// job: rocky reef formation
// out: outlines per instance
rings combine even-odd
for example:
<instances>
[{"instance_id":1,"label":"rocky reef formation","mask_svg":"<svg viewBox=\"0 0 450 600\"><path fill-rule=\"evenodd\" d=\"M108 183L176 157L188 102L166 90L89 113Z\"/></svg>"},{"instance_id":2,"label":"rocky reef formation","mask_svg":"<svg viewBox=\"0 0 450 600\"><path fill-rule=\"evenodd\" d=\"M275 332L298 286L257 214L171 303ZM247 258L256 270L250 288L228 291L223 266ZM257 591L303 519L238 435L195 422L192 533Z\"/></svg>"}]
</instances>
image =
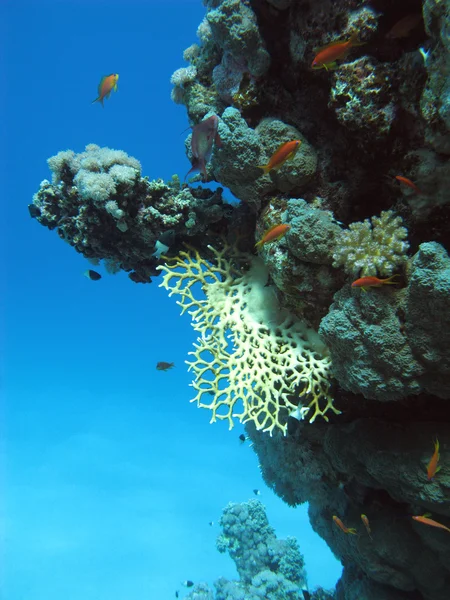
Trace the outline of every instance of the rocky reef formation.
<instances>
[{"instance_id":1,"label":"rocky reef formation","mask_svg":"<svg viewBox=\"0 0 450 600\"><path fill-rule=\"evenodd\" d=\"M304 600L305 596L303 590L307 590L307 584L303 558L295 538L291 537L284 540L277 539L275 532L268 522L263 505L257 500L253 499L239 504L231 503L224 509L220 521L222 531L217 540L217 549L223 553L227 552L235 563L239 576L239 581L231 581L222 577L215 582L216 595L206 583L196 584L186 599L192 600L261 600ZM333 600L335 594L319 588L307 596L314 600Z\"/></svg>"},{"instance_id":2,"label":"rocky reef formation","mask_svg":"<svg viewBox=\"0 0 450 600\"><path fill-rule=\"evenodd\" d=\"M233 255L227 259L234 274L228 285L250 278L239 301L257 337L228 320L221 331L226 340L237 334L247 366L265 376L264 348L252 342L260 337L283 367L270 364L274 378L284 376L271 386L270 404L278 429L262 432L267 423L252 418L247 426L267 484L291 506L308 501L311 523L344 564L344 573L336 589L337 600L446 600L450 595L450 411L450 262L448 258L450 157L450 0L316 0L205 0L205 17L197 29L198 41L183 52L188 65L172 74L172 100L185 106L192 127L216 114L220 144L215 144L206 167L206 178L228 188L240 202L228 205L219 191L142 177L138 161L120 152L89 145L84 153L64 152L49 160L54 182L44 181L30 206L30 214L89 259L104 260L107 270L125 269L136 282L149 281L159 267L169 270L161 253L177 258L186 241L211 268L219 288L228 274L220 272L220 235L246 253L255 255L254 243L276 225L286 225L284 236L257 249L268 280L258 282L282 319L267 325L247 307L245 293L254 289L250 257L243 265ZM287 348L298 364L310 360L330 362L334 379L326 381L327 395L335 410L329 412L329 422L301 420L318 382L309 368L309 387L290 388L297 368L282 361ZM280 323L292 323L295 330L318 330L327 346L318 356L302 354L302 346ZM294 140L301 142L298 151L278 168L262 170L282 144ZM312 64L321 47L346 43L346 51L321 69ZM259 391L243 371L239 380L248 382L252 404L246 414L260 415ZM227 295L207 317L217 324L225 306L231 316L234 305ZM440 442L439 472L427 475L436 438ZM213 409L221 406L220 385L211 384ZM187 157L195 158L190 135L186 141ZM355 280L364 277L379 278L354 287ZM391 286L379 280L396 274ZM220 372L228 372L225 357ZM219 592L226 597L228 583ZM263 589L268 579L258 579Z\"/></svg>"}]
</instances>

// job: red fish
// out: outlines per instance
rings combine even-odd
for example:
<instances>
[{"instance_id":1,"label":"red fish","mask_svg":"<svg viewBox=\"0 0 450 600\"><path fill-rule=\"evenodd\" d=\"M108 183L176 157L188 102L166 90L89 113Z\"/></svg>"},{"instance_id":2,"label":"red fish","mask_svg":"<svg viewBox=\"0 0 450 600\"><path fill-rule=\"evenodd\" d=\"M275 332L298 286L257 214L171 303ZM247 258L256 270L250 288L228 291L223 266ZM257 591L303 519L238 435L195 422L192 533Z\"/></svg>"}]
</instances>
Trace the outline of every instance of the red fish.
<instances>
[{"instance_id":1,"label":"red fish","mask_svg":"<svg viewBox=\"0 0 450 600\"><path fill-rule=\"evenodd\" d=\"M418 26L422 19L421 14L417 13L415 14L410 14L404 17L397 22L386 35L386 38L394 39L398 39L408 37L413 30Z\"/></svg>"},{"instance_id":2,"label":"red fish","mask_svg":"<svg viewBox=\"0 0 450 600\"><path fill-rule=\"evenodd\" d=\"M373 276L368 276L360 278L354 281L350 286L357 288L361 288L365 291L370 287L380 287L386 284L394 284L400 283L392 280L396 277L401 276L397 274L387 278L383 279Z\"/></svg>"},{"instance_id":3,"label":"red fish","mask_svg":"<svg viewBox=\"0 0 450 600\"><path fill-rule=\"evenodd\" d=\"M255 247L259 249L262 246L268 243L279 240L282 236L283 237L290 228L290 225L286 224L279 224L272 227L265 232L261 240L256 243Z\"/></svg>"},{"instance_id":4,"label":"red fish","mask_svg":"<svg viewBox=\"0 0 450 600\"><path fill-rule=\"evenodd\" d=\"M401 183L405 185L410 188L418 194L422 194L421 190L409 179L405 177L401 176L395 176L396 179Z\"/></svg>"},{"instance_id":5,"label":"red fish","mask_svg":"<svg viewBox=\"0 0 450 600\"><path fill-rule=\"evenodd\" d=\"M438 466L439 461L440 457L439 448L439 442L437 438L434 443L434 452L429 462L427 469L427 474L428 480L432 480L435 474L440 470L440 466Z\"/></svg>"},{"instance_id":6,"label":"red fish","mask_svg":"<svg viewBox=\"0 0 450 600\"><path fill-rule=\"evenodd\" d=\"M258 169L259 168L263 169L264 174L268 173L273 169L277 169L281 167L286 161L290 159L295 155L299 148L301 144L301 140L294 140L281 144L279 147L271 157L269 161L266 165L259 165Z\"/></svg>"},{"instance_id":7,"label":"red fish","mask_svg":"<svg viewBox=\"0 0 450 600\"><path fill-rule=\"evenodd\" d=\"M334 522L344 533L349 534L357 534L357 532L355 528L347 528L343 523L341 519L335 515L332 517Z\"/></svg>"},{"instance_id":8,"label":"red fish","mask_svg":"<svg viewBox=\"0 0 450 600\"><path fill-rule=\"evenodd\" d=\"M413 519L421 523L434 527L446 530L446 531L450 532L450 528L449 528L438 522L423 515L424 516L412 516L412 520Z\"/></svg>"},{"instance_id":9,"label":"red fish","mask_svg":"<svg viewBox=\"0 0 450 600\"><path fill-rule=\"evenodd\" d=\"M310 68L317 69L324 68L327 70L336 66L336 61L345 57L352 47L364 45L364 43L357 42L357 34L355 33L346 41L341 41L333 42L324 47L319 50L312 63Z\"/></svg>"},{"instance_id":10,"label":"red fish","mask_svg":"<svg viewBox=\"0 0 450 600\"><path fill-rule=\"evenodd\" d=\"M105 97L108 99L112 90L117 91L117 83L119 78L119 74L111 74L102 78L98 87L98 97L92 103L99 102L104 106L103 101Z\"/></svg>"},{"instance_id":11,"label":"red fish","mask_svg":"<svg viewBox=\"0 0 450 600\"><path fill-rule=\"evenodd\" d=\"M219 119L217 115L214 115L202 121L192 128L191 146L193 159L191 168L186 175L185 178L194 171L199 170L206 180L206 164L209 160L211 155L214 141L219 148L221 145L221 141L218 130Z\"/></svg>"}]
</instances>

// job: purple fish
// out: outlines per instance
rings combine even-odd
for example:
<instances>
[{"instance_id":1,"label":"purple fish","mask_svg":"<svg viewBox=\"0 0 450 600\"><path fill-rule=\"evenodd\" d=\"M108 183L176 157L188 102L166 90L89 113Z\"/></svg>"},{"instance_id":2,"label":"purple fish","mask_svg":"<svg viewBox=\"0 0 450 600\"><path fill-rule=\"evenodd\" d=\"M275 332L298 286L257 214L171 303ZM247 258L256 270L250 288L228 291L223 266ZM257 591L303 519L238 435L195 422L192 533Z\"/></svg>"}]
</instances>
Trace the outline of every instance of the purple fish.
<instances>
[{"instance_id":1,"label":"purple fish","mask_svg":"<svg viewBox=\"0 0 450 600\"><path fill-rule=\"evenodd\" d=\"M192 128L191 146L193 159L191 168L186 175L185 178L194 171L199 170L206 180L206 164L209 160L212 152L213 143L215 142L217 146L221 147L221 141L218 132L219 119L217 115L214 115L202 121Z\"/></svg>"}]
</instances>

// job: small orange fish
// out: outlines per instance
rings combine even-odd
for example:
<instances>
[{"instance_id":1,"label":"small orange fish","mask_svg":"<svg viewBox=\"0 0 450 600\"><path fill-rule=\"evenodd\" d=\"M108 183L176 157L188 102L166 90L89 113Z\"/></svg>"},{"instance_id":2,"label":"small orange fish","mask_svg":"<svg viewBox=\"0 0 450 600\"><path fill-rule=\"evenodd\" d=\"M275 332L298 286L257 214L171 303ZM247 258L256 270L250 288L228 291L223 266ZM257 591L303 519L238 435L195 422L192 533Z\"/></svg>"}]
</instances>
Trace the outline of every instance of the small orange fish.
<instances>
[{"instance_id":1,"label":"small orange fish","mask_svg":"<svg viewBox=\"0 0 450 600\"><path fill-rule=\"evenodd\" d=\"M396 179L401 183L405 185L411 189L416 193L418 194L422 194L422 191L418 188L416 184L415 184L409 179L405 177L401 176L395 176L395 180Z\"/></svg>"},{"instance_id":2,"label":"small orange fish","mask_svg":"<svg viewBox=\"0 0 450 600\"><path fill-rule=\"evenodd\" d=\"M364 291L367 291L367 288L372 287L380 287L386 284L394 284L400 283L396 281L392 281L395 277L399 277L399 274L396 274L388 278L382 279L374 276L370 276L362 277L354 281L350 286L356 288L360 288Z\"/></svg>"},{"instance_id":3,"label":"small orange fish","mask_svg":"<svg viewBox=\"0 0 450 600\"><path fill-rule=\"evenodd\" d=\"M344 533L349 534L357 534L357 532L355 528L347 528L343 523L340 518L335 515L332 517L334 522Z\"/></svg>"},{"instance_id":4,"label":"small orange fish","mask_svg":"<svg viewBox=\"0 0 450 600\"><path fill-rule=\"evenodd\" d=\"M281 144L279 147L271 157L269 161L266 165L260 165L257 167L263 169L265 175L273 169L277 169L281 167L286 161L290 159L295 155L299 148L301 144L301 140L294 140Z\"/></svg>"},{"instance_id":5,"label":"small orange fish","mask_svg":"<svg viewBox=\"0 0 450 600\"><path fill-rule=\"evenodd\" d=\"M438 465L440 457L439 450L439 442L436 437L434 444L434 452L430 460L427 468L427 472L428 480L432 480L435 474L442 468Z\"/></svg>"},{"instance_id":6,"label":"small orange fish","mask_svg":"<svg viewBox=\"0 0 450 600\"><path fill-rule=\"evenodd\" d=\"M449 528L434 520L429 518L424 515L420 516L412 516L412 520L413 519L421 523L434 527L446 530L446 531L450 532L450 528Z\"/></svg>"},{"instance_id":7,"label":"small orange fish","mask_svg":"<svg viewBox=\"0 0 450 600\"><path fill-rule=\"evenodd\" d=\"M357 42L357 34L355 33L346 41L341 41L333 42L320 49L314 59L311 65L311 69L317 69L324 68L327 70L336 66L336 60L344 58L353 46L354 47L364 45L364 43Z\"/></svg>"},{"instance_id":8,"label":"small orange fish","mask_svg":"<svg viewBox=\"0 0 450 600\"><path fill-rule=\"evenodd\" d=\"M363 523L370 538L371 538L372 540L370 523L368 518L365 514L361 514L361 519Z\"/></svg>"},{"instance_id":9,"label":"small orange fish","mask_svg":"<svg viewBox=\"0 0 450 600\"><path fill-rule=\"evenodd\" d=\"M259 249L262 246L268 243L279 240L282 236L283 237L290 228L290 225L286 224L279 224L272 227L265 232L261 240L256 243L255 247Z\"/></svg>"},{"instance_id":10,"label":"small orange fish","mask_svg":"<svg viewBox=\"0 0 450 600\"><path fill-rule=\"evenodd\" d=\"M410 14L404 17L397 22L390 30L386 35L386 38L393 39L398 39L408 37L413 30L418 26L422 19L421 14L418 13L414 14Z\"/></svg>"},{"instance_id":11,"label":"small orange fish","mask_svg":"<svg viewBox=\"0 0 450 600\"><path fill-rule=\"evenodd\" d=\"M98 87L98 97L92 103L99 102L104 106L103 101L105 97L108 99L112 90L117 91L117 83L119 78L119 74L111 74L102 78Z\"/></svg>"}]
</instances>

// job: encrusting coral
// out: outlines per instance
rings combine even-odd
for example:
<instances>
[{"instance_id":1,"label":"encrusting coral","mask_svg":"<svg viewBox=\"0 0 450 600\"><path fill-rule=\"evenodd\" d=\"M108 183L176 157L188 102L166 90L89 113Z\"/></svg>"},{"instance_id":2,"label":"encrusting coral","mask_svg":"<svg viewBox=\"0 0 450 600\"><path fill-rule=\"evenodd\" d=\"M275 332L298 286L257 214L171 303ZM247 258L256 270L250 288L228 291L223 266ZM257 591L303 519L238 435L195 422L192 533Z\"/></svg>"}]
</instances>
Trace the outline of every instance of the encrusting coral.
<instances>
[{"instance_id":1,"label":"encrusting coral","mask_svg":"<svg viewBox=\"0 0 450 600\"><path fill-rule=\"evenodd\" d=\"M274 289L267 285L267 271L261 259L240 253L225 245L220 251L210 247L214 264L204 259L193 249L183 253L157 268L164 273L161 286L167 289L170 296L177 293L182 297L178 304L191 315L193 328L200 333L189 367L197 376L192 384L197 393L194 399L198 406L212 411L211 422L226 420L231 430L235 418L244 423L252 420L258 429L272 433L275 428L287 433L287 419L289 415L312 422L320 415L328 421L327 410L339 414L330 395L330 361L325 347L315 332L285 311L280 310ZM194 296L195 284L199 284L207 298L203 299ZM209 402L203 399L208 395L213 397ZM242 411L238 411L238 404L242 403Z\"/></svg>"}]
</instances>

